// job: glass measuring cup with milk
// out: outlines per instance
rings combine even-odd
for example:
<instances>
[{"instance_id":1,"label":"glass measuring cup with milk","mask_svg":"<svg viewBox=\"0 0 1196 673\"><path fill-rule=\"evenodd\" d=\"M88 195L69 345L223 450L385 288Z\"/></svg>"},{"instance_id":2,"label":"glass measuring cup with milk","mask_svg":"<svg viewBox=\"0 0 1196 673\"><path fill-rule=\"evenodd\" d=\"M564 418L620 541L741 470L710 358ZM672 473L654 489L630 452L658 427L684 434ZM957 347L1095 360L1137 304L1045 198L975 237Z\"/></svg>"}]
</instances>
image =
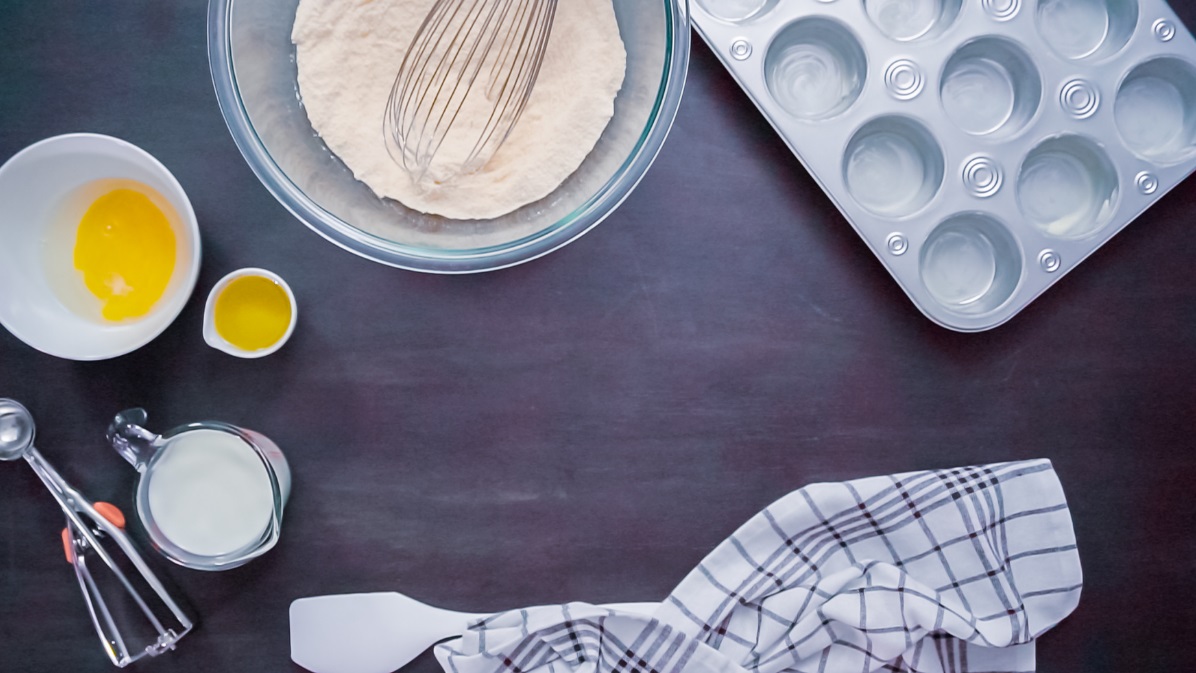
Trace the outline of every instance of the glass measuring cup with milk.
<instances>
[{"instance_id":1,"label":"glass measuring cup with milk","mask_svg":"<svg viewBox=\"0 0 1196 673\"><path fill-rule=\"evenodd\" d=\"M144 409L131 409L118 414L108 429L109 442L141 475L136 494L136 510L155 547L168 558L185 567L202 570L222 570L239 566L271 549L279 539L283 510L291 488L290 466L276 444L259 433L223 423L211 421L187 424L159 436L143 427L148 417Z\"/></svg>"}]
</instances>

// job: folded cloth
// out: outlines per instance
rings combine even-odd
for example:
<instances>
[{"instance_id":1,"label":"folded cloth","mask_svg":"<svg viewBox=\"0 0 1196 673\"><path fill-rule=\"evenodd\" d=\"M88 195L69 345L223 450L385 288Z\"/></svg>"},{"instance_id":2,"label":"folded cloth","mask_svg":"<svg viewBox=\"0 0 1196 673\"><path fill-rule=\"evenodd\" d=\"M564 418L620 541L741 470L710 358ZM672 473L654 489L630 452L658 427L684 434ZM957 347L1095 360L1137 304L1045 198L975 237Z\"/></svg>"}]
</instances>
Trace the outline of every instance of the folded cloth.
<instances>
[{"instance_id":1,"label":"folded cloth","mask_svg":"<svg viewBox=\"0 0 1196 673\"><path fill-rule=\"evenodd\" d=\"M479 619L461 636L436 646L435 653L446 673L826 673L888 671L907 673L1020 673L1034 671L1034 639L1068 615L1077 605L1083 581L1070 516L1059 481L1049 461L1043 460L900 474L833 484L815 484L789 494L752 518L699 564L650 617L574 603L512 611Z\"/></svg>"}]
</instances>

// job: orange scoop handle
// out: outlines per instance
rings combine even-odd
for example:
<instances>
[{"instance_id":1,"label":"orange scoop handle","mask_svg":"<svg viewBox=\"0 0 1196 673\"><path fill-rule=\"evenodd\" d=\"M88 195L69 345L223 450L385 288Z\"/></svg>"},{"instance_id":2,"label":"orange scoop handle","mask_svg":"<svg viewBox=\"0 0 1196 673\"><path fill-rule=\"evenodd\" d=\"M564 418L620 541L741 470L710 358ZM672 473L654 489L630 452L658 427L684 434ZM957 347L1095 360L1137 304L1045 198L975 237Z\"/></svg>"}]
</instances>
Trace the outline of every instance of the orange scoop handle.
<instances>
[{"instance_id":1,"label":"orange scoop handle","mask_svg":"<svg viewBox=\"0 0 1196 673\"><path fill-rule=\"evenodd\" d=\"M94 504L95 510L106 520L118 528L123 530L126 524L126 520L122 511L116 506L106 502L98 502ZM68 528L62 528L61 535L65 557L68 563L74 563L75 559L73 541Z\"/></svg>"},{"instance_id":2,"label":"orange scoop handle","mask_svg":"<svg viewBox=\"0 0 1196 673\"><path fill-rule=\"evenodd\" d=\"M106 502L95 502L94 507L100 515L119 529L125 529L126 524L126 520L122 511L116 506Z\"/></svg>"}]
</instances>

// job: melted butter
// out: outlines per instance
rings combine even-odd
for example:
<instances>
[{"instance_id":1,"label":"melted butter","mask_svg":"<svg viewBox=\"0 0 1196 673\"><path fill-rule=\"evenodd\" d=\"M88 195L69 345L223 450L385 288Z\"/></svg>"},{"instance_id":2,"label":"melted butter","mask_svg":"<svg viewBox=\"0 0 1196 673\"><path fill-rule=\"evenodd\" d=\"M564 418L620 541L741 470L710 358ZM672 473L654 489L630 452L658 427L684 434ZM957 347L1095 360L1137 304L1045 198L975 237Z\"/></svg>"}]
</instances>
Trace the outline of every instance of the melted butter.
<instances>
[{"instance_id":1,"label":"melted butter","mask_svg":"<svg viewBox=\"0 0 1196 673\"><path fill-rule=\"evenodd\" d=\"M101 316L108 321L120 321L145 316L163 296L174 272L177 241L167 216L144 194L134 189L120 188L108 192L96 199L85 212L77 228L73 253L73 263L88 291L101 302Z\"/></svg>"}]
</instances>

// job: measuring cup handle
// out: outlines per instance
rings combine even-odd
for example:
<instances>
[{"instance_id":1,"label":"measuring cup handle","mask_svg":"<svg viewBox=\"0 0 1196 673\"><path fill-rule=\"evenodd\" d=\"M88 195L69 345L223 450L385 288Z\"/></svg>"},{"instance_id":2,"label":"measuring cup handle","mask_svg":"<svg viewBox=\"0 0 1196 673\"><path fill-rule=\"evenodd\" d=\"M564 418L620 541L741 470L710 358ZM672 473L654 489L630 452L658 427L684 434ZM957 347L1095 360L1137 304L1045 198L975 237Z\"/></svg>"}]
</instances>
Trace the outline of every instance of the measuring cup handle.
<instances>
[{"instance_id":1,"label":"measuring cup handle","mask_svg":"<svg viewBox=\"0 0 1196 673\"><path fill-rule=\"evenodd\" d=\"M108 440L116 451L140 472L144 470L147 463L159 446L160 436L151 432L142 426L148 420L148 413L142 408L135 408L118 413L109 426L107 433Z\"/></svg>"}]
</instances>

